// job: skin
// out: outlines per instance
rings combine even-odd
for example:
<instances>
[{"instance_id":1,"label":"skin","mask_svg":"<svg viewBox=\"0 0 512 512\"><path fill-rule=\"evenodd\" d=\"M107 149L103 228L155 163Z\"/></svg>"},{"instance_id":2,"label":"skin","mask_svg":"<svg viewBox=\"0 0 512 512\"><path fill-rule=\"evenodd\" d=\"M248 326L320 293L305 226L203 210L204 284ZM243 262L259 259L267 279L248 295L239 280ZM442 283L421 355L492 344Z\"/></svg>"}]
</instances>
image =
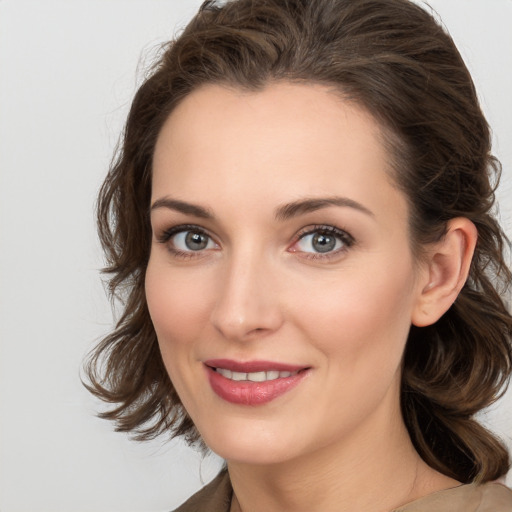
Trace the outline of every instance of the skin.
<instances>
[{"instance_id":1,"label":"skin","mask_svg":"<svg viewBox=\"0 0 512 512\"><path fill-rule=\"evenodd\" d=\"M369 114L320 85L276 83L258 92L245 92L214 85L205 86L186 97L168 118L159 136L154 155L151 221L154 237L146 278L147 301L167 370L184 405L207 445L227 460L235 495L232 510L301 511L387 511L436 490L452 487L458 483L426 466L413 448L400 414L399 397L402 355L411 323L424 326L436 320L452 303L464 281L477 233L466 219L454 219L443 242L432 248L423 262L414 261L411 251L406 197L393 184L379 126ZM295 388L265 405L251 406L228 403L214 393L205 374L204 360L224 358L240 361L267 360L309 367L308 374ZM330 205L276 220L276 211L284 205L312 198L334 198L349 198L349 205ZM165 238L167 230L185 225L199 226L208 236L205 249L193 251L184 242L184 233ZM349 235L336 238L336 249L320 254L309 233L329 225ZM199 206L211 215L208 219L194 211L177 211L169 199Z\"/></svg>"}]
</instances>

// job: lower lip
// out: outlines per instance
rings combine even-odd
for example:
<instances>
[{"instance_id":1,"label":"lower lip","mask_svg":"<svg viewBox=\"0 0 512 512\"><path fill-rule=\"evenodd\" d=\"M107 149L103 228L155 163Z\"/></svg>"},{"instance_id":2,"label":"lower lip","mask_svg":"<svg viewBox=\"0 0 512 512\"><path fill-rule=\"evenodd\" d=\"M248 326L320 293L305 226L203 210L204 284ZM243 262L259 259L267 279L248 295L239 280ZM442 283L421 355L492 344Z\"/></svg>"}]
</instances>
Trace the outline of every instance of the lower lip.
<instances>
[{"instance_id":1,"label":"lower lip","mask_svg":"<svg viewBox=\"0 0 512 512\"><path fill-rule=\"evenodd\" d=\"M214 392L221 398L226 401L234 404L254 406L268 403L291 390L300 383L309 371L304 369L298 373L285 378L280 378L263 382L241 381L234 381L223 376L211 368L207 366L206 367L210 384Z\"/></svg>"}]
</instances>

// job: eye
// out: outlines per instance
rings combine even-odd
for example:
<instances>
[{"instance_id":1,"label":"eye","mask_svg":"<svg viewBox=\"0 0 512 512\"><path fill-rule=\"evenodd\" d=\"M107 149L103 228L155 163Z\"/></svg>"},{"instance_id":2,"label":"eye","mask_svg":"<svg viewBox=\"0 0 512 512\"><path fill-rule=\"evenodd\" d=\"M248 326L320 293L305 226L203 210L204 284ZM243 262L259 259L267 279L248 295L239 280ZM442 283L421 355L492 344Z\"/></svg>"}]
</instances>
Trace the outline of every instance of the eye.
<instances>
[{"instance_id":1,"label":"eye","mask_svg":"<svg viewBox=\"0 0 512 512\"><path fill-rule=\"evenodd\" d=\"M172 243L176 249L184 251L200 251L206 249L213 248L215 244L209 236L202 232L197 231L187 230L178 233L171 237Z\"/></svg>"},{"instance_id":2,"label":"eye","mask_svg":"<svg viewBox=\"0 0 512 512\"><path fill-rule=\"evenodd\" d=\"M166 244L171 252L178 256L193 256L193 253L199 253L206 250L219 248L214 241L204 230L197 226L176 226L164 232L158 239L159 242Z\"/></svg>"},{"instance_id":3,"label":"eye","mask_svg":"<svg viewBox=\"0 0 512 512\"><path fill-rule=\"evenodd\" d=\"M298 240L289 251L294 252L301 252L309 254L314 257L328 256L332 254L336 254L349 248L354 242L353 237L346 232L332 226L315 226L300 234Z\"/></svg>"}]
</instances>

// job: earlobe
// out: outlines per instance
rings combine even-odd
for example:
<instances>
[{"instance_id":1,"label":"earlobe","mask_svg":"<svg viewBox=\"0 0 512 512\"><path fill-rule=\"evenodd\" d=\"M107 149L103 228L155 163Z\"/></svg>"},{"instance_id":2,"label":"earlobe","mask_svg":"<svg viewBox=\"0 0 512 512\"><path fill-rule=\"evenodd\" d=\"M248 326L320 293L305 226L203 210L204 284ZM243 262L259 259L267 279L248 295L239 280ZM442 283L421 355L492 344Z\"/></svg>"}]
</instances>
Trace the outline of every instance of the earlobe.
<instances>
[{"instance_id":1,"label":"earlobe","mask_svg":"<svg viewBox=\"0 0 512 512\"><path fill-rule=\"evenodd\" d=\"M411 321L414 325L421 327L433 324L448 310L455 301L467 278L477 239L477 230L475 226L469 219L461 217L450 220L447 225L447 230L442 239L434 244L429 249L429 254L423 279L419 286L417 301L414 308Z\"/></svg>"}]
</instances>

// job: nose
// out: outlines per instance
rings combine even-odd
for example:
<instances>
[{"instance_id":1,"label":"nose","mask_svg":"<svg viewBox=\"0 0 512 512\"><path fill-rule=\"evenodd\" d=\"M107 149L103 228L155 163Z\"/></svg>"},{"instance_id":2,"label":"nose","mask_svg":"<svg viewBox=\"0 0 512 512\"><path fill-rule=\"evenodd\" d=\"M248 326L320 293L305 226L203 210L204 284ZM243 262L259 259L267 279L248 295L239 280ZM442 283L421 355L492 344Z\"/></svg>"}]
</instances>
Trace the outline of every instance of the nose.
<instances>
[{"instance_id":1,"label":"nose","mask_svg":"<svg viewBox=\"0 0 512 512\"><path fill-rule=\"evenodd\" d=\"M211 315L211 321L218 332L228 339L238 341L244 341L268 335L278 330L283 322L283 315L279 303L279 289L275 269L258 254L247 254L236 257L232 257L230 261L226 262L222 272L218 276L218 291L217 300Z\"/></svg>"}]
</instances>

